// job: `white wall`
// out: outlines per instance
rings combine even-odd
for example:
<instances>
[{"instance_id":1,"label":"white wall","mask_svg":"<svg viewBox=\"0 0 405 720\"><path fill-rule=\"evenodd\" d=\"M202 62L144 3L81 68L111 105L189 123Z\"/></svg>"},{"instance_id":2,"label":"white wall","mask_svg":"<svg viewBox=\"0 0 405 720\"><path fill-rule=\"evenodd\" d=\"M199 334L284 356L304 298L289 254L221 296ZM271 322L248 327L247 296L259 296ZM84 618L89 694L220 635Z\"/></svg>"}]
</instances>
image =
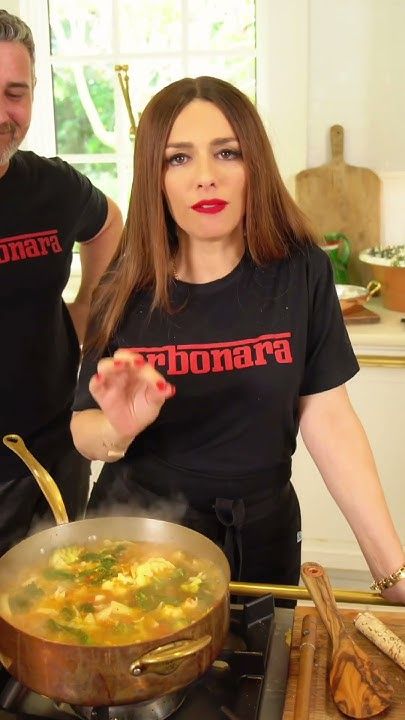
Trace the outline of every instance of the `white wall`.
<instances>
[{"instance_id":1,"label":"white wall","mask_svg":"<svg viewBox=\"0 0 405 720\"><path fill-rule=\"evenodd\" d=\"M378 172L405 171L405 95L404 91L405 53L404 35L405 27L405 1L395 0L310 0L309 102L308 107L308 161L310 165L322 164L328 151L328 129L335 123L341 123L347 130L346 155L349 162L358 165L365 164Z\"/></svg>"},{"instance_id":2,"label":"white wall","mask_svg":"<svg viewBox=\"0 0 405 720\"><path fill-rule=\"evenodd\" d=\"M382 242L386 244L405 243L405 96L404 88L405 66L405 0L269 0L269 15L271 27L267 35L271 47L268 106L265 113L278 162L290 191L294 186L294 175L305 167L317 166L330 160L329 131L331 125L341 123L345 130L345 158L348 163L374 169L383 181Z\"/></svg>"},{"instance_id":3,"label":"white wall","mask_svg":"<svg viewBox=\"0 0 405 720\"><path fill-rule=\"evenodd\" d=\"M18 15L19 13L19 7L20 5L19 0L2 0L1 5L2 9L6 9L9 13Z\"/></svg>"},{"instance_id":4,"label":"white wall","mask_svg":"<svg viewBox=\"0 0 405 720\"><path fill-rule=\"evenodd\" d=\"M345 158L348 163L371 168L381 176L383 183L383 241L387 244L405 243L405 95L404 88L405 66L405 2L400 0L310 0L309 4L307 162L308 166L316 166L329 160L329 127L337 122L345 128Z\"/></svg>"},{"instance_id":5,"label":"white wall","mask_svg":"<svg viewBox=\"0 0 405 720\"><path fill-rule=\"evenodd\" d=\"M307 163L308 67L309 38L308 25L309 18L308 0L268 0L264 19L257 15L257 24L260 29L258 36L258 65L257 70L258 92L258 108L265 122L277 160L290 192L294 193L294 177ZM261 44L267 46L267 53L263 53ZM260 64L262 57L266 64L265 68ZM261 96L265 102L260 101Z\"/></svg>"}]
</instances>

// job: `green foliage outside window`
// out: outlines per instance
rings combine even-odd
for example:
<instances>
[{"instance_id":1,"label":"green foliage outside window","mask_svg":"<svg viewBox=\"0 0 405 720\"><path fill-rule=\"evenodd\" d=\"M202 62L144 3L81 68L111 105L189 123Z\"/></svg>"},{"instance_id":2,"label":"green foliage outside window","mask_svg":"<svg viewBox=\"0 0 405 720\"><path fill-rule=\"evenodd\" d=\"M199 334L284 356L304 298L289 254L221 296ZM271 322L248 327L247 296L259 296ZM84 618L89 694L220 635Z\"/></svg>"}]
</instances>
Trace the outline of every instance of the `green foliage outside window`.
<instances>
[{"instance_id":1,"label":"green foliage outside window","mask_svg":"<svg viewBox=\"0 0 405 720\"><path fill-rule=\"evenodd\" d=\"M129 124L114 67L116 63L129 65L131 99L134 113L139 114L152 95L165 85L184 76L215 75L234 83L254 101L256 95L255 4L254 0L152 0L104 0L100 3L95 0L49 0L49 11L57 153L73 164L111 197L125 199L129 191L129 172L123 178L120 174L131 154L128 138ZM184 26L182 14L185 7L187 22ZM103 155L99 162L96 155Z\"/></svg>"}]
</instances>

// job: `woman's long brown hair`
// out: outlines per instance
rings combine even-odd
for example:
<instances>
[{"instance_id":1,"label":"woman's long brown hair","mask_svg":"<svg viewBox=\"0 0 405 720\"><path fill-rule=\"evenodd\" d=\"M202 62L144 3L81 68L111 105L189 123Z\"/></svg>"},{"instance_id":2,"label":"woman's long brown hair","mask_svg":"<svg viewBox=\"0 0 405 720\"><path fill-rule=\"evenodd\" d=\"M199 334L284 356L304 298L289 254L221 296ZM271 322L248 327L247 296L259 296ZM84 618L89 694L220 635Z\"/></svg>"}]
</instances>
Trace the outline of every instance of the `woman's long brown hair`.
<instances>
[{"instance_id":1,"label":"woman's long brown hair","mask_svg":"<svg viewBox=\"0 0 405 720\"><path fill-rule=\"evenodd\" d=\"M250 100L234 86L220 79L204 76L195 79L187 78L174 82L156 94L143 111L139 124L135 144L133 181L127 219L118 249L93 298L84 350L104 350L121 320L130 297L136 290L151 289L153 299L151 308L161 308L171 313L169 287L171 280L171 259L176 251L177 243L174 222L169 213L163 192L163 179L166 144L174 122L182 109L195 98L212 102L221 110L236 133L245 165L247 190L245 223L247 247L252 258L258 264L264 264L274 259L288 256L292 246L314 243L315 238L308 222L289 194L280 176L269 140L259 115Z\"/></svg>"}]
</instances>

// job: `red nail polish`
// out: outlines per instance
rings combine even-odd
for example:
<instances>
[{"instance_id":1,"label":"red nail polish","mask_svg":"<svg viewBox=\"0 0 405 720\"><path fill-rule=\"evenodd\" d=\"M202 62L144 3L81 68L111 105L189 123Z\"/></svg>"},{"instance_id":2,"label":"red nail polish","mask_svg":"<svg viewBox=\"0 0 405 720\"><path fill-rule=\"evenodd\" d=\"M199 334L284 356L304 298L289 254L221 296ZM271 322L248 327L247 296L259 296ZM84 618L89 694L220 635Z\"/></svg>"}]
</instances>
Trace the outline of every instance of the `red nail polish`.
<instances>
[{"instance_id":1,"label":"red nail polish","mask_svg":"<svg viewBox=\"0 0 405 720\"><path fill-rule=\"evenodd\" d=\"M142 356L141 356L134 359L134 365L140 367L144 365L146 361L145 360Z\"/></svg>"},{"instance_id":2,"label":"red nail polish","mask_svg":"<svg viewBox=\"0 0 405 720\"><path fill-rule=\"evenodd\" d=\"M114 360L113 365L114 363L114 367L122 367L124 364L124 362L119 360Z\"/></svg>"},{"instance_id":3,"label":"red nail polish","mask_svg":"<svg viewBox=\"0 0 405 720\"><path fill-rule=\"evenodd\" d=\"M157 380L156 386L160 391L164 391L166 388L167 384L165 381L159 380L158 382Z\"/></svg>"},{"instance_id":4,"label":"red nail polish","mask_svg":"<svg viewBox=\"0 0 405 720\"><path fill-rule=\"evenodd\" d=\"M176 392L176 387L173 385L171 385L171 397L175 396Z\"/></svg>"}]
</instances>

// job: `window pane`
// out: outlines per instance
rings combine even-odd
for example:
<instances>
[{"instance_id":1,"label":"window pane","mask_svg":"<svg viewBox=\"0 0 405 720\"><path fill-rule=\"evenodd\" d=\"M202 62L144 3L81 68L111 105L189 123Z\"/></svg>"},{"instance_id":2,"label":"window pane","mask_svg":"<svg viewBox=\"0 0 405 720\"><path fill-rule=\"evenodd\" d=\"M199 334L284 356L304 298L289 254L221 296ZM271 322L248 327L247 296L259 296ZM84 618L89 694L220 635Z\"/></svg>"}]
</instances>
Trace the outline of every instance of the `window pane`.
<instances>
[{"instance_id":1,"label":"window pane","mask_svg":"<svg viewBox=\"0 0 405 720\"><path fill-rule=\"evenodd\" d=\"M136 53L144 52L149 50L161 52L170 51L179 52L181 48L181 0L155 0L151 2L143 0L121 0L118 4L119 18L119 39L121 52Z\"/></svg>"},{"instance_id":2,"label":"window pane","mask_svg":"<svg viewBox=\"0 0 405 720\"><path fill-rule=\"evenodd\" d=\"M106 194L118 202L119 191L118 193L117 171L117 167L115 163L72 163L72 166L90 179L92 183Z\"/></svg>"},{"instance_id":3,"label":"window pane","mask_svg":"<svg viewBox=\"0 0 405 720\"><path fill-rule=\"evenodd\" d=\"M111 3L107 0L96 2L92 0L85 0L66 2L66 0L49 0L49 12L51 32L51 52L55 55L75 55L100 54L111 52L112 46L112 18Z\"/></svg>"},{"instance_id":4,"label":"window pane","mask_svg":"<svg viewBox=\"0 0 405 720\"><path fill-rule=\"evenodd\" d=\"M190 75L193 77L201 75L209 75L220 78L232 83L248 96L255 103L256 86L255 69L255 57L253 53L244 53L240 55L224 56L214 56L210 58L203 58L200 56L190 56L189 63Z\"/></svg>"},{"instance_id":5,"label":"window pane","mask_svg":"<svg viewBox=\"0 0 405 720\"><path fill-rule=\"evenodd\" d=\"M57 150L58 154L101 153L114 151L116 147L116 142L114 130L115 119L114 98L114 84L116 80L113 67L100 65L84 66L77 64L69 67L53 67L54 98L56 130Z\"/></svg>"},{"instance_id":6,"label":"window pane","mask_svg":"<svg viewBox=\"0 0 405 720\"><path fill-rule=\"evenodd\" d=\"M239 45L255 47L255 4L254 0L204 0L195 1L191 0L188 4L188 45L190 50L204 50L213 49L217 50L234 49Z\"/></svg>"},{"instance_id":7,"label":"window pane","mask_svg":"<svg viewBox=\"0 0 405 720\"><path fill-rule=\"evenodd\" d=\"M173 81L184 76L181 60L162 60L150 59L152 60L138 60L131 63L128 72L130 79L130 86L129 86L131 102L135 116L142 111L152 96L164 87Z\"/></svg>"}]
</instances>

